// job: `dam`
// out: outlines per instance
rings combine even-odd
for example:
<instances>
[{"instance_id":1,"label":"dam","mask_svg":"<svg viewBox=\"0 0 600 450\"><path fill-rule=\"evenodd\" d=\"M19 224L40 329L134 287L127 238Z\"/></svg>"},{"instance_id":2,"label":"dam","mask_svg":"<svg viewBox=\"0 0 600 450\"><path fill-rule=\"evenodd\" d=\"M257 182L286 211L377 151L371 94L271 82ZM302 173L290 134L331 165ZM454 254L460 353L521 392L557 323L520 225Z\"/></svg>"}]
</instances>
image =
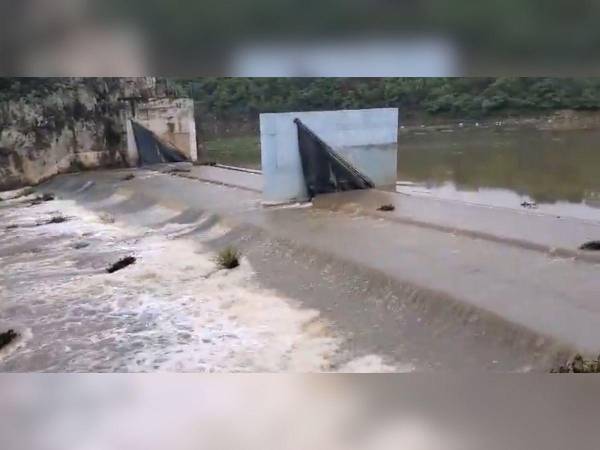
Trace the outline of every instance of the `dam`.
<instances>
[{"instance_id":1,"label":"dam","mask_svg":"<svg viewBox=\"0 0 600 450\"><path fill-rule=\"evenodd\" d=\"M191 104L180 99L174 103L148 102L146 116L127 122L128 168L60 174L34 187L1 192L0 279L0 330L14 330L20 337L0 350L0 371L203 371L375 372L464 371L548 372L568 362L577 352L591 358L600 354L599 253L585 249L600 238L600 222L579 217L559 216L528 208L516 209L415 195L396 185L398 110L392 109L270 114L261 115L262 170L197 163ZM220 270L214 261L225 248L240 254L239 268ZM167 119L179 125L164 126Z\"/></svg>"},{"instance_id":2,"label":"dam","mask_svg":"<svg viewBox=\"0 0 600 450\"><path fill-rule=\"evenodd\" d=\"M579 219L558 218L531 211L517 211L422 198L377 189L326 194L304 203L265 207L262 203L262 173L253 171L178 163L140 168L60 175L36 188L37 192L53 192L58 199L29 207L23 197L3 200L1 207L4 228L0 248L3 270L0 281L4 298L1 325L22 331L24 338L11 353L3 354L0 363L3 371L59 370L64 371L164 370L415 371L449 370L490 371L548 371L577 352L593 355L600 351L597 297L600 285L597 275L599 259L594 253L577 250L580 243L598 237L600 225ZM243 256L240 271L214 275L210 256L228 244L240 249ZM103 273L107 263L134 252L139 260L134 266L111 275ZM39 217L53 213L65 214L68 222L36 226ZM394 203L394 212L377 211L381 203ZM207 307L214 322L204 323Z\"/></svg>"}]
</instances>

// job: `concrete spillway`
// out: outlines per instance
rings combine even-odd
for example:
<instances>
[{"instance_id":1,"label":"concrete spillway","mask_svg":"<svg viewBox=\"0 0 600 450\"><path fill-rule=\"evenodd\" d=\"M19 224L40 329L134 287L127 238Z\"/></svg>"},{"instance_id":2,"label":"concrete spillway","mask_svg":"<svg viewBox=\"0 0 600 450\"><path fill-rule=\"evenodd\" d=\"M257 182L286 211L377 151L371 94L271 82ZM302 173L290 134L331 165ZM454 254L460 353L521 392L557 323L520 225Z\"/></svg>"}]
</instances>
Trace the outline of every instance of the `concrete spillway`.
<instances>
[{"instance_id":1,"label":"concrete spillway","mask_svg":"<svg viewBox=\"0 0 600 450\"><path fill-rule=\"evenodd\" d=\"M208 254L230 244L240 248L252 269L251 277L264 292L276 293L298 312L315 311L327 332L318 332L320 346L327 335L333 339L319 356L328 363L296 365L257 363L243 345L240 350L247 358L237 359L233 369L225 363L214 370L378 370L384 366L392 370L472 370L546 371L576 351L593 354L600 352L600 308L597 304L599 259L576 250L580 242L600 237L600 224L570 219L559 220L530 212L518 212L437 201L378 191L350 192L318 197L312 205L264 208L260 200L261 174L211 167L192 167L189 171L169 174L154 170L136 170L134 179L122 181L127 171L112 171L60 176L40 187L94 214L110 214L124 229L161 230L185 230L168 236L175 246L184 239L186 249L196 241ZM67 366L44 364L39 353L25 362L14 355L0 363L0 370L84 370L84 365ZM35 308L22 311L16 308L12 320L31 323L32 342L49 330L35 329ZM0 244L0 257L7 262L24 249L13 238ZM0 280L8 295L36 282L34 275L12 283L5 274ZM169 295L177 297L177 290L194 297L186 288L188 278L180 276ZM153 366L122 367L116 362L98 370L154 370ZM244 303L246 318L268 307L257 303ZM308 350L299 343L282 353L292 358ZM281 311L259 326L269 327L288 316ZM377 205L394 202L397 210L390 213L376 212ZM374 355L386 363L375 368L363 362ZM176 370L207 370L188 361ZM196 314L193 304L185 304L180 312ZM116 361L132 350L115 351ZM243 292L227 301L243 301ZM299 334L309 325L299 322ZM66 339L68 329L57 334ZM121 289L128 290L126 276ZM224 288L225 279L216 283ZM193 289L204 289L200 282ZM235 351L225 345L223 351Z\"/></svg>"}]
</instances>

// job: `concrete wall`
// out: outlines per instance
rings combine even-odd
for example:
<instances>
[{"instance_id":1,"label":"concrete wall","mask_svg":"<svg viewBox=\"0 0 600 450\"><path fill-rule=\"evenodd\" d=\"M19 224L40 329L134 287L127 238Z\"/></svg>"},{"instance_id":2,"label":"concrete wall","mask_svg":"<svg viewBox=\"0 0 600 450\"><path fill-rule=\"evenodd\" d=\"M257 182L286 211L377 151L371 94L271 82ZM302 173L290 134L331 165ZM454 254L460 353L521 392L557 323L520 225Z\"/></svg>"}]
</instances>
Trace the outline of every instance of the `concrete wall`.
<instances>
[{"instance_id":1,"label":"concrete wall","mask_svg":"<svg viewBox=\"0 0 600 450\"><path fill-rule=\"evenodd\" d=\"M264 185L263 195L265 201L276 202L303 200L307 197L298 146L297 128L293 121L297 117L328 144L374 182L377 187L394 186L396 182L397 158L398 110L394 108L381 109L353 110L308 112L269 113L260 115L261 157Z\"/></svg>"},{"instance_id":2,"label":"concrete wall","mask_svg":"<svg viewBox=\"0 0 600 450\"><path fill-rule=\"evenodd\" d=\"M194 107L193 100L184 98L180 99L159 98L136 104L136 113L133 119L156 134L165 141L170 143L179 149L193 161L197 160L196 128L194 117ZM127 123L127 131L128 153L130 161L133 165L137 162L137 150L130 123Z\"/></svg>"}]
</instances>

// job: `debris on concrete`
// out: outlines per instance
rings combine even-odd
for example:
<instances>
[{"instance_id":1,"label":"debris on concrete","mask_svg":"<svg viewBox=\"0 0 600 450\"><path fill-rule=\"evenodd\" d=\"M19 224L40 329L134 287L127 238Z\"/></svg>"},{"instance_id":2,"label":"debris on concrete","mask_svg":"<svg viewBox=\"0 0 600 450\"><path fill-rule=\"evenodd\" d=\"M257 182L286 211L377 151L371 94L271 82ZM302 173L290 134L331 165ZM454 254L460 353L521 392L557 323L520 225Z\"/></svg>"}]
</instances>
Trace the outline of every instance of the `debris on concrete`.
<instances>
[{"instance_id":1,"label":"debris on concrete","mask_svg":"<svg viewBox=\"0 0 600 450\"><path fill-rule=\"evenodd\" d=\"M133 174L129 174L121 178L121 181L127 181L131 180L135 178L135 175Z\"/></svg>"},{"instance_id":2,"label":"debris on concrete","mask_svg":"<svg viewBox=\"0 0 600 450\"><path fill-rule=\"evenodd\" d=\"M40 196L39 195L37 196L29 202L31 207L32 206L38 205L44 202L55 200L55 195L52 193L45 193Z\"/></svg>"},{"instance_id":3,"label":"debris on concrete","mask_svg":"<svg viewBox=\"0 0 600 450\"><path fill-rule=\"evenodd\" d=\"M105 212L103 212L98 215L101 223L107 224L111 224L115 222L115 221L114 217L110 214Z\"/></svg>"},{"instance_id":4,"label":"debris on concrete","mask_svg":"<svg viewBox=\"0 0 600 450\"><path fill-rule=\"evenodd\" d=\"M580 250L595 251L600 251L600 240L595 240L597 241L589 241L583 244L579 247Z\"/></svg>"},{"instance_id":5,"label":"debris on concrete","mask_svg":"<svg viewBox=\"0 0 600 450\"><path fill-rule=\"evenodd\" d=\"M376 211L393 211L395 210L395 206L391 204L385 204L376 209L378 210Z\"/></svg>"},{"instance_id":6,"label":"debris on concrete","mask_svg":"<svg viewBox=\"0 0 600 450\"><path fill-rule=\"evenodd\" d=\"M222 269L232 269L238 267L240 264L239 260L240 256L240 252L232 247L227 247L220 251L215 260L218 267Z\"/></svg>"},{"instance_id":7,"label":"debris on concrete","mask_svg":"<svg viewBox=\"0 0 600 450\"><path fill-rule=\"evenodd\" d=\"M56 224L65 222L69 220L69 218L65 216L61 215L55 215L50 218L50 219L40 222L37 223L37 226L45 225L50 224Z\"/></svg>"},{"instance_id":8,"label":"debris on concrete","mask_svg":"<svg viewBox=\"0 0 600 450\"><path fill-rule=\"evenodd\" d=\"M195 166L216 166L218 162L214 161L203 161L197 160L192 163Z\"/></svg>"},{"instance_id":9,"label":"debris on concrete","mask_svg":"<svg viewBox=\"0 0 600 450\"><path fill-rule=\"evenodd\" d=\"M122 269L136 262L136 258L132 256L128 256L121 259L110 266L106 269L107 274L108 273L113 273Z\"/></svg>"},{"instance_id":10,"label":"debris on concrete","mask_svg":"<svg viewBox=\"0 0 600 450\"><path fill-rule=\"evenodd\" d=\"M588 360L584 359L580 354L576 354L572 360L565 365L560 367L556 369L551 370L551 373L600 373L600 356L595 360L590 359Z\"/></svg>"},{"instance_id":11,"label":"debris on concrete","mask_svg":"<svg viewBox=\"0 0 600 450\"><path fill-rule=\"evenodd\" d=\"M186 167L173 167L164 171L163 173L170 174L184 173L188 173L191 172L191 169Z\"/></svg>"},{"instance_id":12,"label":"debris on concrete","mask_svg":"<svg viewBox=\"0 0 600 450\"><path fill-rule=\"evenodd\" d=\"M71 219L61 214L55 214L49 218L32 223L11 224L5 227L6 230L17 229L15 228L23 227L28 228L33 227L37 227L50 224L57 224L69 221Z\"/></svg>"},{"instance_id":13,"label":"debris on concrete","mask_svg":"<svg viewBox=\"0 0 600 450\"><path fill-rule=\"evenodd\" d=\"M523 208L535 209L538 207L536 203L534 202L523 201L520 206L525 207Z\"/></svg>"},{"instance_id":14,"label":"debris on concrete","mask_svg":"<svg viewBox=\"0 0 600 450\"><path fill-rule=\"evenodd\" d=\"M0 350L11 343L13 340L19 337L19 334L14 331L13 329L9 329L8 331L0 333Z\"/></svg>"},{"instance_id":15,"label":"debris on concrete","mask_svg":"<svg viewBox=\"0 0 600 450\"><path fill-rule=\"evenodd\" d=\"M90 246L90 243L85 241L81 241L73 244L72 247L77 250L80 249L86 248Z\"/></svg>"}]
</instances>

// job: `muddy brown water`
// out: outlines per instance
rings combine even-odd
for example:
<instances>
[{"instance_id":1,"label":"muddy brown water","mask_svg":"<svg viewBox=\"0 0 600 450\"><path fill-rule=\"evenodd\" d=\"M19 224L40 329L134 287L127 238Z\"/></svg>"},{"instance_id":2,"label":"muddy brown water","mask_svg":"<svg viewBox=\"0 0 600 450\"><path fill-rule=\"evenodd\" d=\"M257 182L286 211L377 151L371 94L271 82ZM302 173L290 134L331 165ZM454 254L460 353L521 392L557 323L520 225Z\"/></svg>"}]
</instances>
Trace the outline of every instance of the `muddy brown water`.
<instances>
[{"instance_id":1,"label":"muddy brown water","mask_svg":"<svg viewBox=\"0 0 600 450\"><path fill-rule=\"evenodd\" d=\"M399 189L410 193L519 209L523 202L534 203L539 211L562 216L569 216L592 220L600 220L600 179L598 172L600 165L600 130L570 131L545 131L492 125L476 128L471 125L467 128L455 127L434 131L428 129L406 132L401 130L398 146L398 173ZM252 168L260 168L260 147L250 152L246 152L237 157L230 155L222 162ZM218 160L220 155L212 155Z\"/></svg>"},{"instance_id":2,"label":"muddy brown water","mask_svg":"<svg viewBox=\"0 0 600 450\"><path fill-rule=\"evenodd\" d=\"M494 127L485 129L452 129L434 132L414 132L401 134L399 142L398 175L401 190L444 198L508 207L519 208L522 202L535 202L540 211L560 215L571 216L593 220L600 220L600 130L572 131L546 131L523 129L518 130Z\"/></svg>"}]
</instances>

